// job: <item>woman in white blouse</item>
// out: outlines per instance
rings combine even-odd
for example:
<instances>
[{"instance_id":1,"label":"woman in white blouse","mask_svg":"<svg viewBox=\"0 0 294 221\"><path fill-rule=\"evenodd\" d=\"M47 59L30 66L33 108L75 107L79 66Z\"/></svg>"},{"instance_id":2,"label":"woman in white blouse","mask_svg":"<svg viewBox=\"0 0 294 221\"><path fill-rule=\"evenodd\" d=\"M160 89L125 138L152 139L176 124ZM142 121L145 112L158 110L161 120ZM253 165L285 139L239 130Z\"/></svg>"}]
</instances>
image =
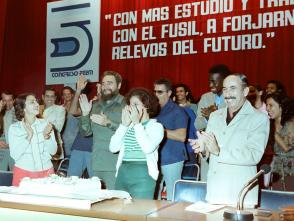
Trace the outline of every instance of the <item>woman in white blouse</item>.
<instances>
[{"instance_id":1,"label":"woman in white blouse","mask_svg":"<svg viewBox=\"0 0 294 221\"><path fill-rule=\"evenodd\" d=\"M38 119L37 116L39 113L39 105L34 94L30 93L20 95L16 98L14 106L15 108L15 114L18 121L10 126L8 134L9 139L10 153L15 162L15 165L13 171L13 185L18 186L23 177L38 178L45 177L54 173L53 166L51 160L51 156L55 154L57 149L57 146L53 130L52 129L52 125L43 119Z\"/></svg>"},{"instance_id":2,"label":"woman in white blouse","mask_svg":"<svg viewBox=\"0 0 294 221\"><path fill-rule=\"evenodd\" d=\"M157 164L158 158L158 147L164 136L164 127L154 119L150 119L159 112L159 105L157 97L149 91L143 88L137 88L130 91L126 97L126 105L122 112L122 122L111 139L110 146L110 152L119 152L118 161L116 166L117 170L116 176L115 189L129 192L133 198L146 199L153 199L157 179L159 172Z\"/></svg>"}]
</instances>

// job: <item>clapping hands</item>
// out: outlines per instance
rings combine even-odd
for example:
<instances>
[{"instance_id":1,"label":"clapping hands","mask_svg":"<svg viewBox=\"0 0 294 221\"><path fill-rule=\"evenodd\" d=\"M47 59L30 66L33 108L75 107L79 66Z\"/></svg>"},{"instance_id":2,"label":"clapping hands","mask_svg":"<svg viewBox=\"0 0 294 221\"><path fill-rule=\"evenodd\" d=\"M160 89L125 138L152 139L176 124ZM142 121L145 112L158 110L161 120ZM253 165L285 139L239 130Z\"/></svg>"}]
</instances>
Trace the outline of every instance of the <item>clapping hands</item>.
<instances>
[{"instance_id":1,"label":"clapping hands","mask_svg":"<svg viewBox=\"0 0 294 221\"><path fill-rule=\"evenodd\" d=\"M49 139L50 137L50 133L51 133L53 129L53 125L50 123L48 123L46 127L45 127L43 131L43 135L45 139Z\"/></svg>"},{"instance_id":2,"label":"clapping hands","mask_svg":"<svg viewBox=\"0 0 294 221\"><path fill-rule=\"evenodd\" d=\"M27 133L27 135L26 139L30 142L33 136L33 128L32 130L31 125L25 122L23 118L22 122L23 126Z\"/></svg>"},{"instance_id":3,"label":"clapping hands","mask_svg":"<svg viewBox=\"0 0 294 221\"><path fill-rule=\"evenodd\" d=\"M188 140L193 149L196 154L200 154L205 151L207 156L211 153L217 155L219 154L220 150L219 145L218 147L217 141L213 133L209 132L201 132L201 134L198 130L197 133L198 139L190 139Z\"/></svg>"},{"instance_id":4,"label":"clapping hands","mask_svg":"<svg viewBox=\"0 0 294 221\"><path fill-rule=\"evenodd\" d=\"M107 126L108 123L110 123L110 121L104 113L104 112L99 113L101 114L92 114L90 117L90 118L93 122L98 124L102 126Z\"/></svg>"}]
</instances>

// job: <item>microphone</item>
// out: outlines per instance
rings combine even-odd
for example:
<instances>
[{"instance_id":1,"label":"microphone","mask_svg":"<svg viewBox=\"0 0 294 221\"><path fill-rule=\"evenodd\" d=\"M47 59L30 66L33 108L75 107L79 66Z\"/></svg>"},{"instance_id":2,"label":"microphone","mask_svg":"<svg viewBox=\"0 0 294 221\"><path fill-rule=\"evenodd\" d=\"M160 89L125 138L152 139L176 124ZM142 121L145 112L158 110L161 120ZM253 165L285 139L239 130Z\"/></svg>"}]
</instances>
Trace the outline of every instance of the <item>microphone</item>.
<instances>
[{"instance_id":1,"label":"microphone","mask_svg":"<svg viewBox=\"0 0 294 221\"><path fill-rule=\"evenodd\" d=\"M224 212L223 216L225 219L239 221L251 221L254 219L253 214L252 212L244 211L243 209L243 205L244 199L249 190L253 189L252 188L258 180L258 177L262 175L263 174L267 174L271 169L269 165L268 164L264 164L260 167L260 171L246 183L240 191L238 196L237 209L236 211L230 211L232 210L226 211Z\"/></svg>"},{"instance_id":2,"label":"microphone","mask_svg":"<svg viewBox=\"0 0 294 221\"><path fill-rule=\"evenodd\" d=\"M253 177L244 185L243 189L247 186L248 186L253 182L260 176L263 174L268 174L266 173L270 172L271 169L269 165L268 164L264 164L260 167L260 171Z\"/></svg>"}]
</instances>

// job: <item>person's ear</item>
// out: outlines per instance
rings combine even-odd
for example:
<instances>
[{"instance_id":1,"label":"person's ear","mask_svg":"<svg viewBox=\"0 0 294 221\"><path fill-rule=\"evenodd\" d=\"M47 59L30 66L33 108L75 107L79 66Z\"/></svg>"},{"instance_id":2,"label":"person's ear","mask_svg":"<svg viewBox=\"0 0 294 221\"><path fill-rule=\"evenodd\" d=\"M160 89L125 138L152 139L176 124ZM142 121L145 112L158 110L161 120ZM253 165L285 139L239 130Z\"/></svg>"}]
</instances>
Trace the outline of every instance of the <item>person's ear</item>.
<instances>
[{"instance_id":1,"label":"person's ear","mask_svg":"<svg viewBox=\"0 0 294 221\"><path fill-rule=\"evenodd\" d=\"M244 96L246 97L248 95L249 91L249 87L245 87L243 91Z\"/></svg>"},{"instance_id":2,"label":"person's ear","mask_svg":"<svg viewBox=\"0 0 294 221\"><path fill-rule=\"evenodd\" d=\"M119 83L117 89L118 87L118 91L121 87L121 83Z\"/></svg>"}]
</instances>

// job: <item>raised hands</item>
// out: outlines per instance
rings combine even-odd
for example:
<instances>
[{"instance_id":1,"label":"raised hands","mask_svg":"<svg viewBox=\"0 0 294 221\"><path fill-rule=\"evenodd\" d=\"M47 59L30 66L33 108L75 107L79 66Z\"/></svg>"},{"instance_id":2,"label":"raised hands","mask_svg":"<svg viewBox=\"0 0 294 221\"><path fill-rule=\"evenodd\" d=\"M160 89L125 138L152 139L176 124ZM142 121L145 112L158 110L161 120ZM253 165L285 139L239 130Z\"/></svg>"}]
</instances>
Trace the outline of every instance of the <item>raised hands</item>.
<instances>
[{"instance_id":1,"label":"raised hands","mask_svg":"<svg viewBox=\"0 0 294 221\"><path fill-rule=\"evenodd\" d=\"M203 140L204 144L205 144L205 148L211 153L217 155L218 155L220 151L219 147L217 143L217 141L213 133L212 132L208 132L208 133L203 131L200 135Z\"/></svg>"},{"instance_id":2,"label":"raised hands","mask_svg":"<svg viewBox=\"0 0 294 221\"><path fill-rule=\"evenodd\" d=\"M198 130L197 133L198 139L190 139L188 140L193 149L196 154L200 154L205 151L205 155L208 156L209 156L210 153L217 155L219 154L220 150L216 139L213 133L211 132L204 132L204 131L200 133Z\"/></svg>"},{"instance_id":3,"label":"raised hands","mask_svg":"<svg viewBox=\"0 0 294 221\"><path fill-rule=\"evenodd\" d=\"M9 147L7 143L3 140L0 140L0 149L4 149Z\"/></svg>"},{"instance_id":4,"label":"raised hands","mask_svg":"<svg viewBox=\"0 0 294 221\"><path fill-rule=\"evenodd\" d=\"M33 136L33 128L32 130L31 125L25 122L23 118L22 123L22 124L27 133L27 135L26 139L30 142Z\"/></svg>"},{"instance_id":5,"label":"raised hands","mask_svg":"<svg viewBox=\"0 0 294 221\"><path fill-rule=\"evenodd\" d=\"M206 118L207 119L208 119L211 113L217 110L217 108L216 104L214 104L205 108L201 108L201 112L202 116Z\"/></svg>"},{"instance_id":6,"label":"raised hands","mask_svg":"<svg viewBox=\"0 0 294 221\"><path fill-rule=\"evenodd\" d=\"M85 88L88 82L84 75L80 75L77 82L77 91L80 92Z\"/></svg>"},{"instance_id":7,"label":"raised hands","mask_svg":"<svg viewBox=\"0 0 294 221\"><path fill-rule=\"evenodd\" d=\"M45 127L43 131L43 135L45 139L49 139L50 137L50 133L51 133L53 129L53 125L50 123L48 123L46 127Z\"/></svg>"},{"instance_id":8,"label":"raised hands","mask_svg":"<svg viewBox=\"0 0 294 221\"><path fill-rule=\"evenodd\" d=\"M85 116L89 114L91 110L92 106L92 100L88 101L88 99L86 95L85 94L81 94L79 99L80 107L82 111L82 115Z\"/></svg>"}]
</instances>

